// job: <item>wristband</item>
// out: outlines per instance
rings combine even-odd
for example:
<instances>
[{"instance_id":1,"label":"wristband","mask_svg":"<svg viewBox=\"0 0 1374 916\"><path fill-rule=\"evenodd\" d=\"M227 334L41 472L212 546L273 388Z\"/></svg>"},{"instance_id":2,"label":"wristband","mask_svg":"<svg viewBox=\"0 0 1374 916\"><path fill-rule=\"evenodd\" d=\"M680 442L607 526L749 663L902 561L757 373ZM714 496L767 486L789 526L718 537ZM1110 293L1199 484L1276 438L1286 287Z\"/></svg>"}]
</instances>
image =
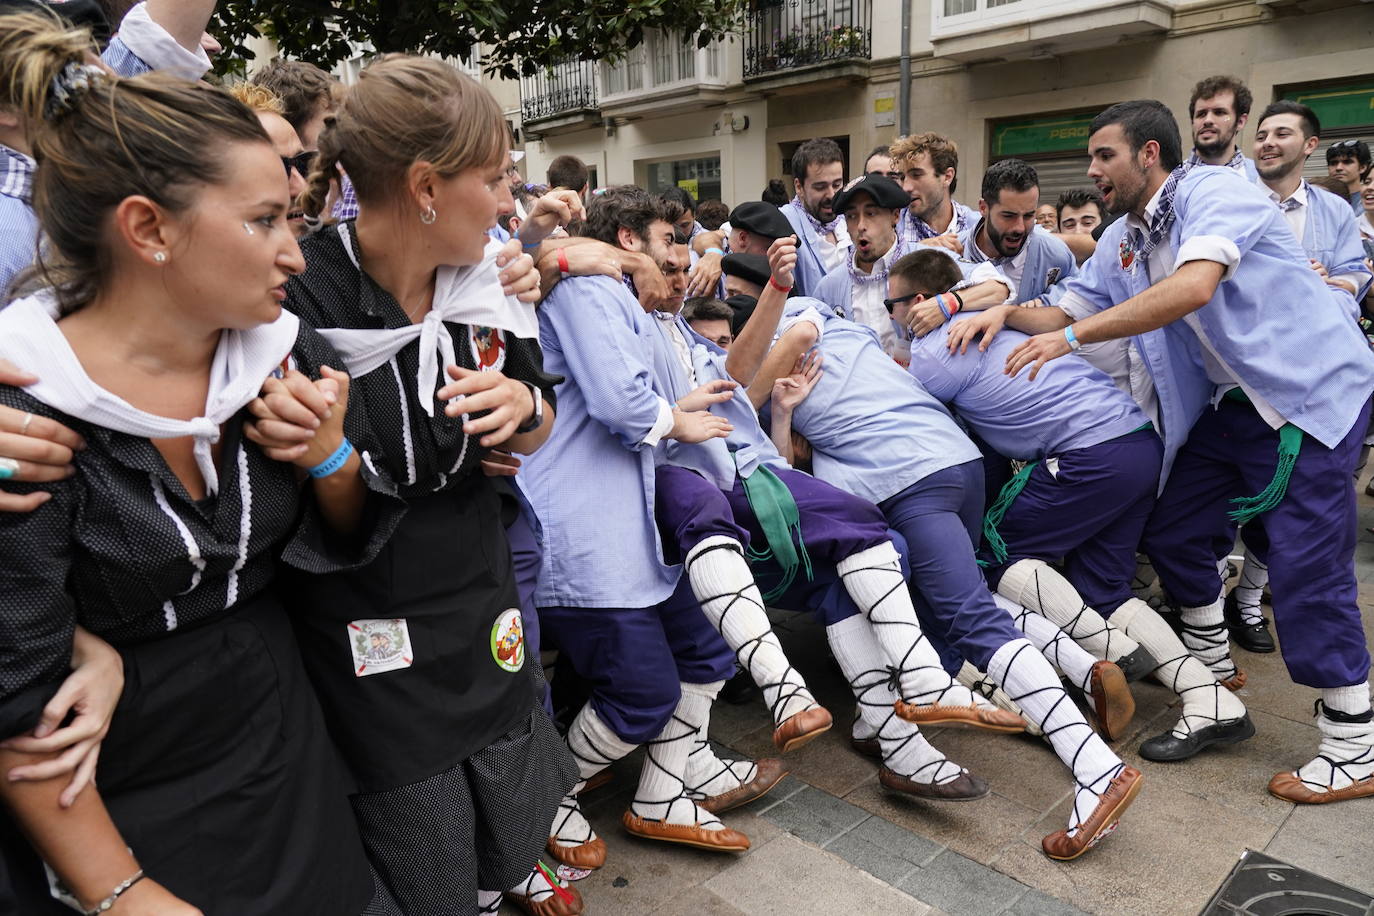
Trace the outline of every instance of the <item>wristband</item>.
<instances>
[{"instance_id":1,"label":"wristband","mask_svg":"<svg viewBox=\"0 0 1374 916\"><path fill-rule=\"evenodd\" d=\"M570 276L568 259L564 248L560 247L557 252L557 261L562 279L566 279Z\"/></svg>"},{"instance_id":2,"label":"wristband","mask_svg":"<svg viewBox=\"0 0 1374 916\"><path fill-rule=\"evenodd\" d=\"M328 457L324 461L308 470L308 474L313 478L318 479L330 476L344 466L353 451L353 446L348 439L344 438L338 448Z\"/></svg>"},{"instance_id":3,"label":"wristband","mask_svg":"<svg viewBox=\"0 0 1374 916\"><path fill-rule=\"evenodd\" d=\"M539 428L544 423L543 401L542 392L537 386L530 382L521 380L530 390L533 403L533 412L529 420L517 427L515 433L520 434L531 432Z\"/></svg>"},{"instance_id":4,"label":"wristband","mask_svg":"<svg viewBox=\"0 0 1374 916\"><path fill-rule=\"evenodd\" d=\"M1073 330L1072 325L1064 327L1064 335L1071 351L1077 351L1081 346Z\"/></svg>"},{"instance_id":5,"label":"wristband","mask_svg":"<svg viewBox=\"0 0 1374 916\"><path fill-rule=\"evenodd\" d=\"M541 241L526 242L522 241L522 249L527 252L537 249L542 243Z\"/></svg>"},{"instance_id":6,"label":"wristband","mask_svg":"<svg viewBox=\"0 0 1374 916\"><path fill-rule=\"evenodd\" d=\"M788 286L782 286L770 275L768 283L774 289L784 294L790 293L792 287Z\"/></svg>"},{"instance_id":7,"label":"wristband","mask_svg":"<svg viewBox=\"0 0 1374 916\"><path fill-rule=\"evenodd\" d=\"M952 314L945 303L942 294L937 294L934 298L935 303L946 320L949 320L952 316Z\"/></svg>"},{"instance_id":8,"label":"wristband","mask_svg":"<svg viewBox=\"0 0 1374 916\"><path fill-rule=\"evenodd\" d=\"M961 296L955 291L951 290L949 294L955 299L956 304L951 311L951 315L956 314L964 308L964 303Z\"/></svg>"},{"instance_id":9,"label":"wristband","mask_svg":"<svg viewBox=\"0 0 1374 916\"><path fill-rule=\"evenodd\" d=\"M136 873L115 887L109 895L89 910L83 910L85 916L97 916L110 910L116 903L119 898L134 885L145 877L144 871L140 868Z\"/></svg>"},{"instance_id":10,"label":"wristband","mask_svg":"<svg viewBox=\"0 0 1374 916\"><path fill-rule=\"evenodd\" d=\"M724 257L724 252L720 248L712 246L714 247L709 247L704 250L703 255L715 254Z\"/></svg>"}]
</instances>

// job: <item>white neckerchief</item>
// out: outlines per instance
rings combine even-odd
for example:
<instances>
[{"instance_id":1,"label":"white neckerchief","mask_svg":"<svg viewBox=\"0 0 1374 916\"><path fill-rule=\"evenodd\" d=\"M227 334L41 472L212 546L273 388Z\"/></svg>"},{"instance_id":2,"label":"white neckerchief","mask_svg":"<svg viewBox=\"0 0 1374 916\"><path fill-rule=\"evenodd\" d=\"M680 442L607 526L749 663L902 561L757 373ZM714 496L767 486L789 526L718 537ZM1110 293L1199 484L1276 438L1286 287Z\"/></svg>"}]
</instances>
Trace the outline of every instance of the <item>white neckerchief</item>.
<instances>
[{"instance_id":1,"label":"white neckerchief","mask_svg":"<svg viewBox=\"0 0 1374 916\"><path fill-rule=\"evenodd\" d=\"M141 411L91 380L53 318L55 296L48 289L20 300L0 311L0 356L41 378L24 390L43 403L66 414L110 430L151 439L194 437L194 456L209 495L217 494L219 481L211 448L220 438L220 426L258 395L265 380L287 359L297 339L299 319L285 311L272 323L243 331L223 330L212 363L204 415L188 420L167 418Z\"/></svg>"},{"instance_id":2,"label":"white neckerchief","mask_svg":"<svg viewBox=\"0 0 1374 916\"><path fill-rule=\"evenodd\" d=\"M432 418L436 376L440 368L440 357L444 366L456 364L454 343L444 321L500 329L522 338L537 338L538 322L534 307L502 292L496 260L504 244L493 238L487 242L482 262L468 267L440 266L437 271L432 306L421 322L400 328L364 329L334 328L319 330L344 360L351 375L362 376L387 363L394 355L414 340L419 339L420 358L417 379L417 395L423 410ZM346 223L338 223L337 229L350 260L361 271Z\"/></svg>"}]
</instances>

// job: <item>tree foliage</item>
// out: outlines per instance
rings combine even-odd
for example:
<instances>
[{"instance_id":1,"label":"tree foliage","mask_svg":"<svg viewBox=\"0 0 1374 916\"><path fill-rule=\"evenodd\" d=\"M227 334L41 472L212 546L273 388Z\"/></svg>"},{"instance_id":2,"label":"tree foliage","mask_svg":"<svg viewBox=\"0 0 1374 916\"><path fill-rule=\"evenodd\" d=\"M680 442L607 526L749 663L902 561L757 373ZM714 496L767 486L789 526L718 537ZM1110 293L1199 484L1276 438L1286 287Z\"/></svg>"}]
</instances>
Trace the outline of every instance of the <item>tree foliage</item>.
<instances>
[{"instance_id":1,"label":"tree foliage","mask_svg":"<svg viewBox=\"0 0 1374 916\"><path fill-rule=\"evenodd\" d=\"M488 71L511 79L568 58L615 60L643 41L647 30L673 30L694 38L700 47L736 28L748 0L222 0L210 29L225 47L221 67L232 68L246 56L245 40L258 35L274 39L284 57L309 61L327 70L353 54L352 46L368 44L378 52L432 53L450 57L465 57L476 43L483 45L483 65Z\"/></svg>"}]
</instances>

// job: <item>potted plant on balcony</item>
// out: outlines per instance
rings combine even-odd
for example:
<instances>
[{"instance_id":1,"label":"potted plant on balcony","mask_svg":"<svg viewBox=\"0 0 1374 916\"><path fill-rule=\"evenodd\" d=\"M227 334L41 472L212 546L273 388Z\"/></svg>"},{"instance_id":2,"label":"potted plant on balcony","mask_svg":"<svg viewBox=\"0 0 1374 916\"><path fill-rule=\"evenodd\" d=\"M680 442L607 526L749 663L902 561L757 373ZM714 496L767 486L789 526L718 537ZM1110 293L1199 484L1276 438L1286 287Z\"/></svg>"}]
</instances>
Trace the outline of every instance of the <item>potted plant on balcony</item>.
<instances>
[{"instance_id":1,"label":"potted plant on balcony","mask_svg":"<svg viewBox=\"0 0 1374 916\"><path fill-rule=\"evenodd\" d=\"M827 58L834 59L861 56L865 55L866 36L863 30L853 26L839 25L825 32L823 38L824 51Z\"/></svg>"},{"instance_id":2,"label":"potted plant on balcony","mask_svg":"<svg viewBox=\"0 0 1374 916\"><path fill-rule=\"evenodd\" d=\"M783 33L775 31L773 45L773 54L776 59L775 66L767 69L782 69L795 66L804 55L806 50L807 38L800 27L793 27L790 31Z\"/></svg>"}]
</instances>

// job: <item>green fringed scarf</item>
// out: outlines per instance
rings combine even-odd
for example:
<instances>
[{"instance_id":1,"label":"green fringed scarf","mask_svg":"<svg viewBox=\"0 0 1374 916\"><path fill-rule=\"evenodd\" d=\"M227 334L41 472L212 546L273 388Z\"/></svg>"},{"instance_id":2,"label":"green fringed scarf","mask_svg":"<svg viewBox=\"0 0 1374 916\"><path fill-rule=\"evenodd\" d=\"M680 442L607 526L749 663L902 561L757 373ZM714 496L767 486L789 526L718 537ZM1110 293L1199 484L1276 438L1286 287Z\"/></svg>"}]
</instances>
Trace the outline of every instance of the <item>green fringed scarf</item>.
<instances>
[{"instance_id":1,"label":"green fringed scarf","mask_svg":"<svg viewBox=\"0 0 1374 916\"><path fill-rule=\"evenodd\" d=\"M1231 501L1235 508L1228 513L1230 518L1239 525L1244 525L1258 516L1273 509L1283 500L1300 451L1303 438L1303 431L1291 423L1286 423L1279 431L1276 468L1272 479L1259 493L1253 496L1236 498ZM1223 396L1228 399L1248 404L1252 401L1241 388L1232 388Z\"/></svg>"},{"instance_id":2,"label":"green fringed scarf","mask_svg":"<svg viewBox=\"0 0 1374 916\"><path fill-rule=\"evenodd\" d=\"M983 536L998 565L1005 561L1007 554L1007 547L998 529L999 524L1015 499L1025 487L1037 462L1030 462L1023 466L1001 489L996 499L986 512L983 524Z\"/></svg>"},{"instance_id":3,"label":"green fringed scarf","mask_svg":"<svg viewBox=\"0 0 1374 916\"><path fill-rule=\"evenodd\" d=\"M749 561L759 563L772 559L782 570L781 582L762 596L766 602L774 600L783 594L794 582L798 568L802 569L807 581L813 580L812 566L802 536L798 509L792 494L778 476L765 466L759 465L749 476L741 478L747 499L767 540L767 547L758 551L751 545L748 551Z\"/></svg>"}]
</instances>

